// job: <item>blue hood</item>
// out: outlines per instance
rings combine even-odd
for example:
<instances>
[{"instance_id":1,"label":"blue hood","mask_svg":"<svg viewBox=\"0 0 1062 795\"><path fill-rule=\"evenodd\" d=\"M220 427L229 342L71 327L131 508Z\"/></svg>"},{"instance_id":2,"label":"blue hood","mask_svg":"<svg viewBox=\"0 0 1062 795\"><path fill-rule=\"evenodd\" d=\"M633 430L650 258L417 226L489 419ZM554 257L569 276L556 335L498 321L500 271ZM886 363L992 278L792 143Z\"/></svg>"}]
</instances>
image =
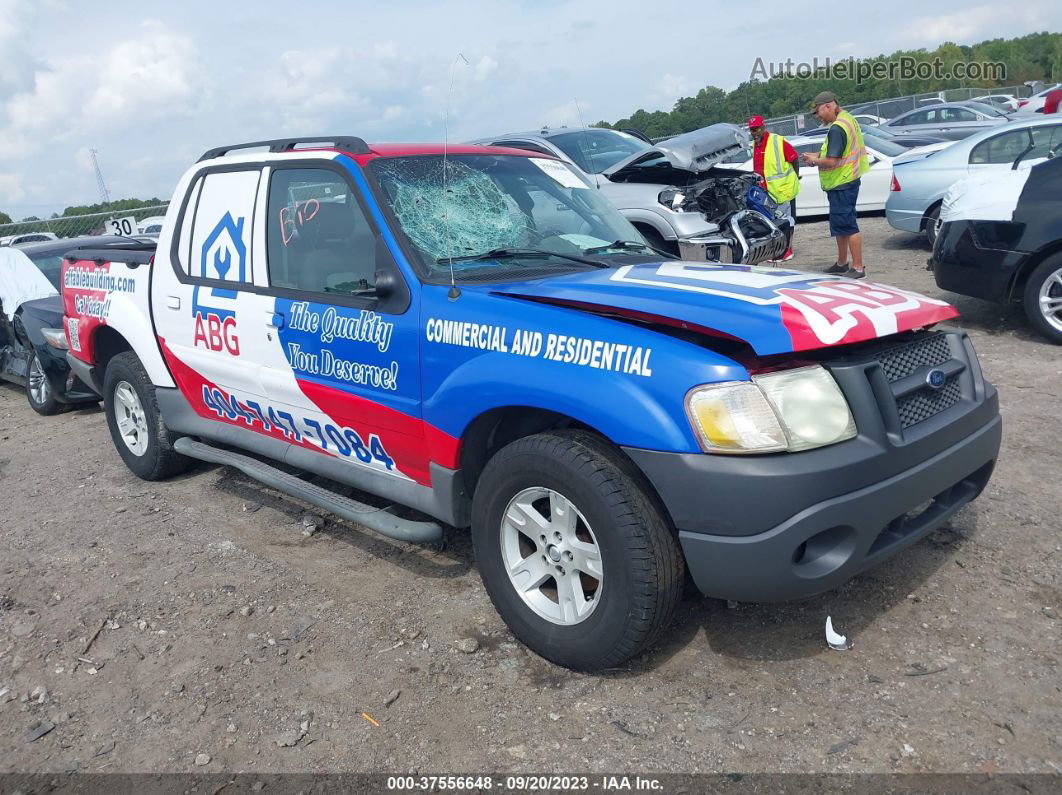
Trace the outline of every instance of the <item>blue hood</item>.
<instances>
[{"instance_id":1,"label":"blue hood","mask_svg":"<svg viewBox=\"0 0 1062 795\"><path fill-rule=\"evenodd\" d=\"M493 293L564 306L585 311L671 325L712 336L732 338L746 342L759 356L815 349L863 341L931 325L959 314L947 303L885 285L791 270L741 265L719 265L672 260L575 273L489 288Z\"/></svg>"}]
</instances>

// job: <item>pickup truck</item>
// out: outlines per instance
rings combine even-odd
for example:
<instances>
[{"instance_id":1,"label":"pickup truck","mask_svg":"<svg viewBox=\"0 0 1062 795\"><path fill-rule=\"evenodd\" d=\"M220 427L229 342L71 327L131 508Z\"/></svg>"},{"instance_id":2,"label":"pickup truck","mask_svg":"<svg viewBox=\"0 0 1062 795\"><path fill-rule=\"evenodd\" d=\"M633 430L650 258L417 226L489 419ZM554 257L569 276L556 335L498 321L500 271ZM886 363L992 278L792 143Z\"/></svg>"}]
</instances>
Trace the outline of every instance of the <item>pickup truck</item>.
<instances>
[{"instance_id":1,"label":"pickup truck","mask_svg":"<svg viewBox=\"0 0 1062 795\"><path fill-rule=\"evenodd\" d=\"M549 660L581 671L614 667L649 647L667 626L689 576L708 596L748 601L788 600L829 590L926 535L981 493L992 472L1002 437L996 390L984 380L968 336L939 324L957 315L948 304L893 287L782 269L670 259L649 247L620 213L557 158L496 146L370 145L355 137L255 142L210 150L180 179L156 245L132 243L71 252L64 265L63 288L70 363L77 375L100 391L113 442L130 471L149 481L173 475L197 459L233 466L266 485L392 538L432 543L444 526L470 528L479 571L496 609L522 643ZM378 510L322 485L323 479L415 510Z\"/></svg>"}]
</instances>

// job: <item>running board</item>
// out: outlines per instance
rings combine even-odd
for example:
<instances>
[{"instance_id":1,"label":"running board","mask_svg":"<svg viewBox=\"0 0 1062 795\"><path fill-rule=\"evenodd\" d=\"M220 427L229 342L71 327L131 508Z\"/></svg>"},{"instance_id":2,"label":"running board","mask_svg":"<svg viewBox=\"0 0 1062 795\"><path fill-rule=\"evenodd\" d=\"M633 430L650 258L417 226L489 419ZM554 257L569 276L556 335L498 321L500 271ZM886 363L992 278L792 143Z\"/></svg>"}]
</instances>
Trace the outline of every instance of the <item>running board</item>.
<instances>
[{"instance_id":1,"label":"running board","mask_svg":"<svg viewBox=\"0 0 1062 795\"><path fill-rule=\"evenodd\" d=\"M270 487L368 528L390 538L413 543L429 543L441 540L443 533L438 523L407 520L352 499L344 497L319 486L307 482L251 457L214 447L187 437L181 437L174 442L174 450L185 456L238 469L246 475Z\"/></svg>"}]
</instances>

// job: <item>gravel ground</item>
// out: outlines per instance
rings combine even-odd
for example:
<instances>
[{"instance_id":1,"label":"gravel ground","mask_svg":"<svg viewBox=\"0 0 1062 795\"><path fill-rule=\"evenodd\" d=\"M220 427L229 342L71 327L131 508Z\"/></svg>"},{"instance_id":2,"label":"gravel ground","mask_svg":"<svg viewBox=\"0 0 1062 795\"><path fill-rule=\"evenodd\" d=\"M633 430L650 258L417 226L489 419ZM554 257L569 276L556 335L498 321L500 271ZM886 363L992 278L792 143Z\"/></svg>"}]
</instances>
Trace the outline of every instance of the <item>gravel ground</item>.
<instances>
[{"instance_id":1,"label":"gravel ground","mask_svg":"<svg viewBox=\"0 0 1062 795\"><path fill-rule=\"evenodd\" d=\"M98 408L39 419L15 386L0 389L0 771L270 771L571 772L843 771L1062 772L1062 554L1058 500L1062 350L1036 337L1018 311L949 295L957 304L1001 399L1006 426L1000 465L983 496L922 543L837 590L804 602L782 605L733 604L700 599L684 602L663 645L618 671L593 676L570 673L525 652L507 632L481 587L467 535L451 531L441 550L390 542L328 517L311 533L303 508L228 470L205 466L166 483L140 482L121 465ZM863 221L869 273L883 282L940 296L924 266L928 251L918 239L890 230L881 217ZM834 261L825 223L808 223L798 229L796 267L819 268ZM827 614L856 644L845 654L826 649L822 628Z\"/></svg>"}]
</instances>

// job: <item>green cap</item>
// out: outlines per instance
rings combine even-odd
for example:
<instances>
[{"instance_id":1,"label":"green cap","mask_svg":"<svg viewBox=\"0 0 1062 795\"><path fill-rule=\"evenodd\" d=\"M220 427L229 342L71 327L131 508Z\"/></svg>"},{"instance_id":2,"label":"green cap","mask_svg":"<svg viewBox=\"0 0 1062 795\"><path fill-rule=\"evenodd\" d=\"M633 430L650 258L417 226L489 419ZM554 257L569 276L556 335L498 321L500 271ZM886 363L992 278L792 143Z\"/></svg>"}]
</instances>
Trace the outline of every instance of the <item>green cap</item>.
<instances>
[{"instance_id":1,"label":"green cap","mask_svg":"<svg viewBox=\"0 0 1062 795\"><path fill-rule=\"evenodd\" d=\"M815 96L811 103L812 111L822 105L831 102L838 102L837 98L834 92L830 91L822 91Z\"/></svg>"}]
</instances>

